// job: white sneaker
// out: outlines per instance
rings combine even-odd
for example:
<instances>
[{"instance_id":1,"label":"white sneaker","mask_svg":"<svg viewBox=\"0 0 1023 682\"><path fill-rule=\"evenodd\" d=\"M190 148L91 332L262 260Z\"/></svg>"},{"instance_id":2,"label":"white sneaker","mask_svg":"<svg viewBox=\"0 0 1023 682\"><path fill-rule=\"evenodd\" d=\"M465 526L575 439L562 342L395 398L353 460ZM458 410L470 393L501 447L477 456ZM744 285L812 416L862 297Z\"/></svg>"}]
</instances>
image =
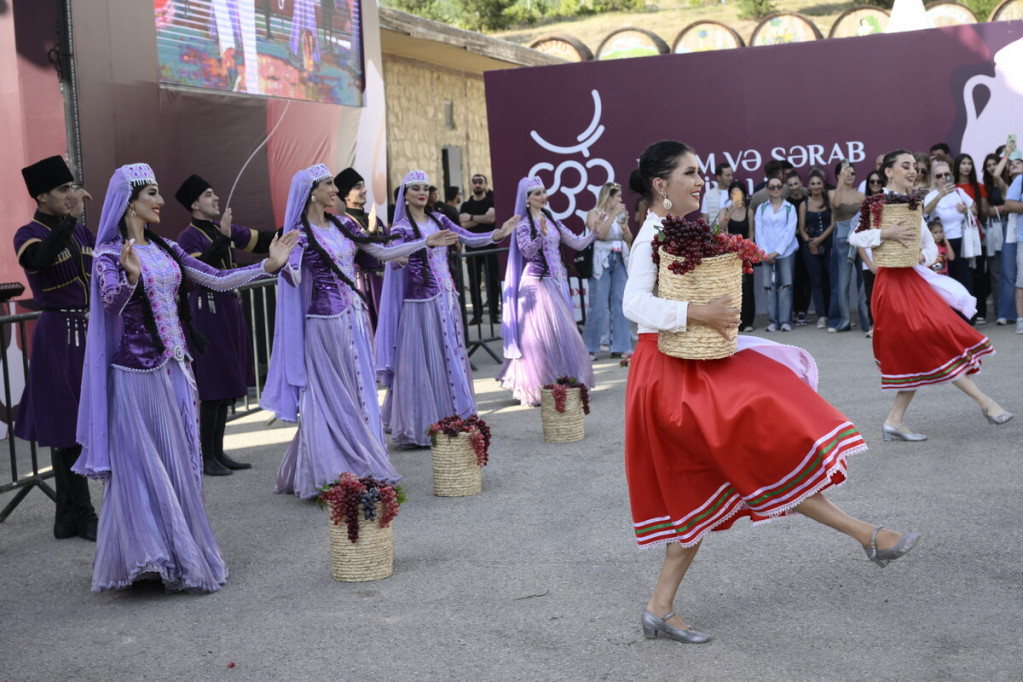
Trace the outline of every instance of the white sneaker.
<instances>
[{"instance_id":1,"label":"white sneaker","mask_svg":"<svg viewBox=\"0 0 1023 682\"><path fill-rule=\"evenodd\" d=\"M1023 334L1023 318L1017 320L1015 327L1015 333L1018 334Z\"/></svg>"},{"instance_id":2,"label":"white sneaker","mask_svg":"<svg viewBox=\"0 0 1023 682\"><path fill-rule=\"evenodd\" d=\"M818 329L823 329L827 327L827 318L822 317L817 319L817 325L816 325Z\"/></svg>"},{"instance_id":3,"label":"white sneaker","mask_svg":"<svg viewBox=\"0 0 1023 682\"><path fill-rule=\"evenodd\" d=\"M774 332L778 330L778 328L774 323L770 323L766 328L765 331L768 332ZM1023 333L1023 331L1019 331L1020 327L1018 325L1017 327L1018 333Z\"/></svg>"},{"instance_id":4,"label":"white sneaker","mask_svg":"<svg viewBox=\"0 0 1023 682\"><path fill-rule=\"evenodd\" d=\"M788 332L792 330L792 329L791 325L787 323L783 323L781 326L781 331L784 332Z\"/></svg>"},{"instance_id":5,"label":"white sneaker","mask_svg":"<svg viewBox=\"0 0 1023 682\"><path fill-rule=\"evenodd\" d=\"M996 323L997 326L1005 326L1009 323L1008 322L1006 318L997 318Z\"/></svg>"}]
</instances>

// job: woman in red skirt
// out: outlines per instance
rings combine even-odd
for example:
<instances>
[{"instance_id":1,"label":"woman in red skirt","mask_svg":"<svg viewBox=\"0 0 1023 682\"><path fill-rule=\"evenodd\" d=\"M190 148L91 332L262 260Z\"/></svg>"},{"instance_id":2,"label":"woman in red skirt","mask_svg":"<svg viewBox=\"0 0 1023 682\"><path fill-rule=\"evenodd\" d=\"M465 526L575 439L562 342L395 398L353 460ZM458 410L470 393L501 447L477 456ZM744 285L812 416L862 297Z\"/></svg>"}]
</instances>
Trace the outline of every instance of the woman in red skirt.
<instances>
[{"instance_id":1,"label":"woman in red skirt","mask_svg":"<svg viewBox=\"0 0 1023 682\"><path fill-rule=\"evenodd\" d=\"M879 268L874 285L871 306L875 319L873 347L876 362L881 372L883 389L897 391L893 405L883 425L883 440L923 441L927 437L904 426L905 415L918 387L950 382L976 401L989 423L999 425L1007 423L1013 416L980 390L969 375L980 371L982 356L994 352L990 340L968 324L952 308L959 310L967 319L976 314L976 301L963 286L951 278L936 274L927 267L937 259L937 246L923 221L919 224L901 224L885 228L857 231L850 236L850 243L863 248L877 247L884 238L904 243L919 230L921 238L921 265L911 268ZM887 191L904 194L913 190L916 174L915 160L910 152L900 149L887 153L880 169L887 182Z\"/></svg>"},{"instance_id":2,"label":"woman in red skirt","mask_svg":"<svg viewBox=\"0 0 1023 682\"><path fill-rule=\"evenodd\" d=\"M702 322L726 336L735 333L740 314L727 296L703 306L668 300L656 296L657 269L652 260L652 238L666 214L686 215L699 209L702 181L695 151L680 142L662 141L647 147L630 179L630 187L647 201L651 209L634 243L623 305L626 316L639 324L640 340L632 360L627 390L626 467L636 540L641 547L666 544L665 560L653 594L641 619L646 638L663 635L680 642L703 643L710 637L688 628L672 609L676 593L707 532L726 529L743 515L757 522L795 511L851 536L864 547L869 558L882 567L910 551L921 536L915 533L900 534L851 517L825 498L821 491L846 480L846 457L867 448L852 422L815 393L816 367L810 355L798 348L740 336L738 352L729 358L708 361L680 359L663 354L657 349L657 331L684 331L688 322Z\"/></svg>"}]
</instances>

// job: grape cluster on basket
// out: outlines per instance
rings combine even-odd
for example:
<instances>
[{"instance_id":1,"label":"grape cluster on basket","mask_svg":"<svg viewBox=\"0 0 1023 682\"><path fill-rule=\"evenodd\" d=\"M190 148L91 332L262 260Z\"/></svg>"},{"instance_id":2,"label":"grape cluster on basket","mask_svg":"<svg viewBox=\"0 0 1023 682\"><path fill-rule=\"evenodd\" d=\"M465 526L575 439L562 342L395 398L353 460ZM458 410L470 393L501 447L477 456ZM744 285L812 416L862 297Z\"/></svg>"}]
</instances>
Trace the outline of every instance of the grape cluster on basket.
<instances>
[{"instance_id":1,"label":"grape cluster on basket","mask_svg":"<svg viewBox=\"0 0 1023 682\"><path fill-rule=\"evenodd\" d=\"M692 220L676 216L666 216L655 235L652 253L654 263L660 266L660 249L673 256L683 260L674 260L667 265L673 274L683 275L692 270L706 258L732 253L738 254L742 261L743 272L752 274L752 266L762 261L765 255L763 251L752 242L739 235L716 231L701 218Z\"/></svg>"},{"instance_id":2,"label":"grape cluster on basket","mask_svg":"<svg viewBox=\"0 0 1023 682\"><path fill-rule=\"evenodd\" d=\"M554 383L542 387L551 390L557 412L565 412L566 406L567 392L569 388L576 388L580 389L580 397L584 414L590 414L588 388L584 384L574 377L563 376L557 378Z\"/></svg>"},{"instance_id":3,"label":"grape cluster on basket","mask_svg":"<svg viewBox=\"0 0 1023 682\"><path fill-rule=\"evenodd\" d=\"M866 198L861 205L860 214L860 220L856 232L880 227L884 206L895 204L906 204L911 211L915 211L922 202L924 195L923 191L917 190L908 194L890 193L876 194Z\"/></svg>"},{"instance_id":4,"label":"grape cluster on basket","mask_svg":"<svg viewBox=\"0 0 1023 682\"><path fill-rule=\"evenodd\" d=\"M353 543L358 540L360 512L365 520L370 521L376 520L381 528L386 528L396 516L403 498L403 491L389 482L367 477L359 478L345 471L335 482L319 488L318 504L329 508L331 522L339 526L343 521L347 528L348 539ZM377 520L376 503L381 504L382 512Z\"/></svg>"},{"instance_id":5,"label":"grape cluster on basket","mask_svg":"<svg viewBox=\"0 0 1023 682\"><path fill-rule=\"evenodd\" d=\"M434 445L436 434L441 433L453 438L457 437L459 433L466 433L470 434L470 440L477 459L477 466L484 467L489 461L488 453L491 440L491 430L485 421L474 414L464 419L456 415L446 417L433 424L427 431Z\"/></svg>"}]
</instances>

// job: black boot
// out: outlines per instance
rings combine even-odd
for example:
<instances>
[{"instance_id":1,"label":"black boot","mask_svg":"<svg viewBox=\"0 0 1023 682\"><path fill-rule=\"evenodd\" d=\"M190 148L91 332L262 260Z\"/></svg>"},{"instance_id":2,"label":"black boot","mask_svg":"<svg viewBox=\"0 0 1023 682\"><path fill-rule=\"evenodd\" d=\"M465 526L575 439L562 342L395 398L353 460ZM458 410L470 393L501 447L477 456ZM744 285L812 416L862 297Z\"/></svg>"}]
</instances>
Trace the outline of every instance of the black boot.
<instances>
[{"instance_id":1,"label":"black boot","mask_svg":"<svg viewBox=\"0 0 1023 682\"><path fill-rule=\"evenodd\" d=\"M54 472L54 480L56 496L56 508L54 525L53 529L54 537L58 539L64 539L78 536L78 528L71 499L69 480L70 473L64 466L64 460L62 456L62 450L58 448L51 448L51 461Z\"/></svg>"},{"instance_id":2,"label":"black boot","mask_svg":"<svg viewBox=\"0 0 1023 682\"><path fill-rule=\"evenodd\" d=\"M91 501L87 478L74 473L71 469L81 453L81 445L71 448L64 448L59 451L67 472L71 505L77 526L77 535L84 539L95 542L97 538L98 519Z\"/></svg>"},{"instance_id":3,"label":"black boot","mask_svg":"<svg viewBox=\"0 0 1023 682\"><path fill-rule=\"evenodd\" d=\"M234 470L240 470L253 468L251 463L242 463L234 460L225 454L224 449L224 438L226 427L226 422L229 405L233 403L233 400L226 400L221 402L218 414L214 439L215 456L219 462L229 469Z\"/></svg>"},{"instance_id":4,"label":"black boot","mask_svg":"<svg viewBox=\"0 0 1023 682\"><path fill-rule=\"evenodd\" d=\"M200 438L203 458L204 474L211 476L222 476L231 475L233 472L218 461L216 457L215 437L220 401L215 400L211 401L201 401L199 415Z\"/></svg>"}]
</instances>

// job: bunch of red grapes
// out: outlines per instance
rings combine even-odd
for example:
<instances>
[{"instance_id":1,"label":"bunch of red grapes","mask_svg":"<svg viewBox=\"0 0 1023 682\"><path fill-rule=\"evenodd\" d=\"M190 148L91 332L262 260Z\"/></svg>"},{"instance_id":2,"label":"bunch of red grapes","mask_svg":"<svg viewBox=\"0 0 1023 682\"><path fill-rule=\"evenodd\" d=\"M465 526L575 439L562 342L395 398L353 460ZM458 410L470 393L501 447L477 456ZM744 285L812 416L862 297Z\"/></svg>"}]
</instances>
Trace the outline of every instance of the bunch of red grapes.
<instances>
[{"instance_id":1,"label":"bunch of red grapes","mask_svg":"<svg viewBox=\"0 0 1023 682\"><path fill-rule=\"evenodd\" d=\"M921 191L913 191L908 194L888 193L883 193L872 195L866 198L861 205L860 214L860 220L856 232L872 229L880 229L883 207L889 204L907 204L909 209L915 211L922 201L923 195Z\"/></svg>"},{"instance_id":2,"label":"bunch of red grapes","mask_svg":"<svg viewBox=\"0 0 1023 682\"><path fill-rule=\"evenodd\" d=\"M654 236L653 260L656 265L660 265L660 249L662 248L669 254L682 259L681 261L673 261L668 266L672 273L682 275L694 269L705 258L731 253L737 253L743 262L743 272L752 273L753 264L761 262L765 254L756 244L738 235L714 231L703 219L689 220L682 217L668 216L662 222L662 227Z\"/></svg>"},{"instance_id":3,"label":"bunch of red grapes","mask_svg":"<svg viewBox=\"0 0 1023 682\"><path fill-rule=\"evenodd\" d=\"M348 540L354 543L358 540L360 514L368 521L378 520L380 528L386 528L397 515L400 500L400 494L391 483L369 477L357 478L352 473L344 472L337 481L319 488L320 494L318 500L321 506L327 505L330 511L330 521L336 525L346 523ZM379 501L383 512L377 519L376 505Z\"/></svg>"},{"instance_id":4,"label":"bunch of red grapes","mask_svg":"<svg viewBox=\"0 0 1023 682\"><path fill-rule=\"evenodd\" d=\"M555 403L555 409L559 412L565 412L566 406L567 392L569 388L576 388L580 389L580 397L583 408L584 414L590 414L588 389L584 384L580 382L574 377L563 376L557 378L554 383L546 385L542 388L551 390Z\"/></svg>"},{"instance_id":5,"label":"bunch of red grapes","mask_svg":"<svg viewBox=\"0 0 1023 682\"><path fill-rule=\"evenodd\" d=\"M459 433L469 433L471 442L477 459L477 465L481 467L487 465L489 447L491 440L491 431L486 422L474 414L462 420L457 414L442 419L432 425L427 431L435 445L435 437L437 433L443 433L450 437L457 437Z\"/></svg>"}]
</instances>

